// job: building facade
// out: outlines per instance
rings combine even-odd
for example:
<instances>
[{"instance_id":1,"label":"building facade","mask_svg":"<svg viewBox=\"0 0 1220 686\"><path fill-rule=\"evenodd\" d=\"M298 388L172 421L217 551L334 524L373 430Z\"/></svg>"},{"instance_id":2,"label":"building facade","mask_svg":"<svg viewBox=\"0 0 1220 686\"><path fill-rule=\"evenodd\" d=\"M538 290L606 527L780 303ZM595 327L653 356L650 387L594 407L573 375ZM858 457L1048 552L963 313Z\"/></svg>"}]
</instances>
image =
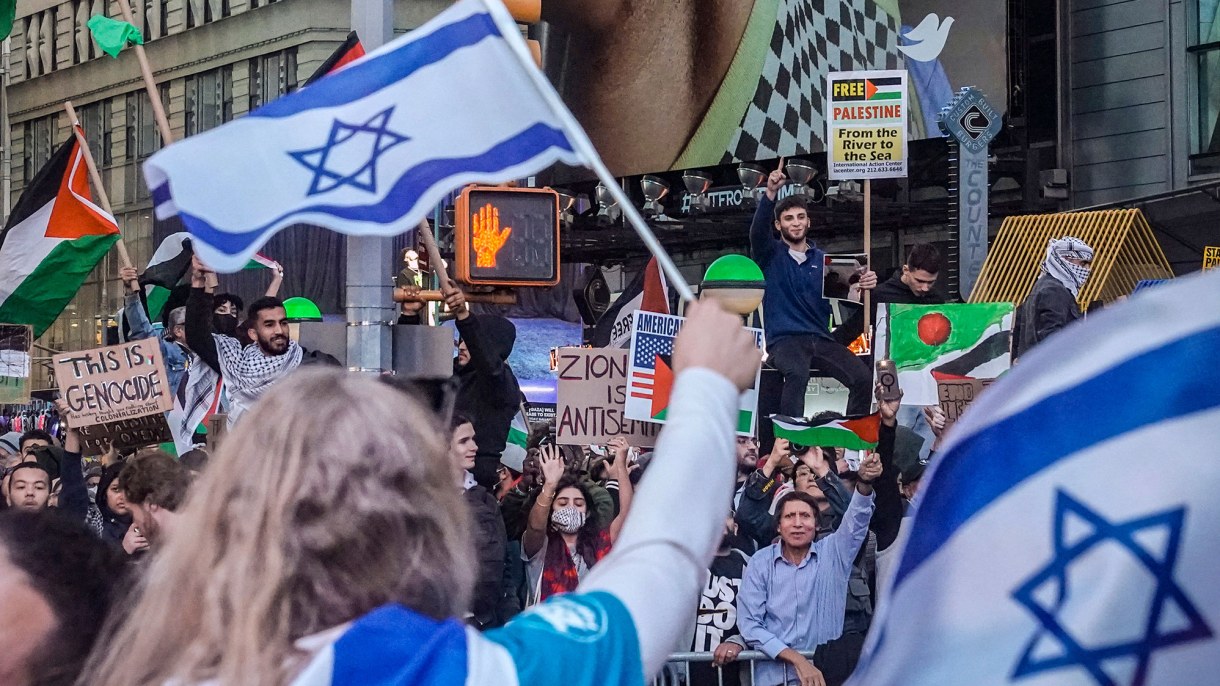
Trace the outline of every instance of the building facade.
<instances>
[{"instance_id":1,"label":"building facade","mask_svg":"<svg viewBox=\"0 0 1220 686\"><path fill-rule=\"evenodd\" d=\"M152 203L139 164L163 146L134 54L128 49L115 60L99 50L85 23L94 15L121 16L117 2L102 0L31 0L20 2L7 57L7 119L11 137L8 171L9 207L55 149L70 137L70 126L62 104L69 99L74 104L129 251L138 268L144 267L155 249ZM334 0L131 0L135 23L145 37L146 49L175 138L193 135L223 124L297 88L333 51L350 32L351 3ZM121 306L121 285L117 279L117 258L112 250L39 343L53 350L77 350L101 345L104 325ZM395 6L395 30L402 32L419 25L446 4L443 0L400 0Z\"/></svg>"}]
</instances>

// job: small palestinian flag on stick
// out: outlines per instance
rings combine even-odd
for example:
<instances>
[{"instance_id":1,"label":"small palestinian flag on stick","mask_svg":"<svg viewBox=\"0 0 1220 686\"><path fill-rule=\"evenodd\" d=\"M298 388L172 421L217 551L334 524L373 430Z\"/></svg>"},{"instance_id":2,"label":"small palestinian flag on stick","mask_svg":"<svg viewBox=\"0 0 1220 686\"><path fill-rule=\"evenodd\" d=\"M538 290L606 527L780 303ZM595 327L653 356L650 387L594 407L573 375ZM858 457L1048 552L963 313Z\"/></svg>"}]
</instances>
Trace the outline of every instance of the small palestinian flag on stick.
<instances>
[{"instance_id":1,"label":"small palestinian flag on stick","mask_svg":"<svg viewBox=\"0 0 1220 686\"><path fill-rule=\"evenodd\" d=\"M355 31L351 31L345 40L327 60L304 82L303 86L308 86L325 76L341 68L365 55L365 51Z\"/></svg>"},{"instance_id":2,"label":"small palestinian flag on stick","mask_svg":"<svg viewBox=\"0 0 1220 686\"><path fill-rule=\"evenodd\" d=\"M822 447L840 447L851 450L868 450L875 449L879 440L880 417L877 413L865 416L846 418L839 416L832 416L819 420L810 420L779 415L772 415L774 434L777 438L784 438L797 445Z\"/></svg>"}]
</instances>

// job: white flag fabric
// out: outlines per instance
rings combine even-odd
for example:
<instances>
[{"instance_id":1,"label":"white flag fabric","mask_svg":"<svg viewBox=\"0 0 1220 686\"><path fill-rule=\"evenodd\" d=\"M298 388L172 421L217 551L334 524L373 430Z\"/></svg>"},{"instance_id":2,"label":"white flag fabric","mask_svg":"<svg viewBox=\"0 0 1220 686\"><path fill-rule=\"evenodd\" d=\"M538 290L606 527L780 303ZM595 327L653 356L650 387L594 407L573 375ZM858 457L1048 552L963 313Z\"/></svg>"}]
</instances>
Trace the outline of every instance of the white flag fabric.
<instances>
[{"instance_id":1,"label":"white flag fabric","mask_svg":"<svg viewBox=\"0 0 1220 686\"><path fill-rule=\"evenodd\" d=\"M355 235L395 235L415 226L450 191L468 183L497 183L530 175L557 161L586 166L596 156L589 140L536 66L515 22L498 0L461 0L426 24L309 86L213 130L175 143L151 157L143 166L159 219L178 214L194 239L195 251L212 267L225 273L240 270L273 233L292 224L308 223Z\"/></svg>"},{"instance_id":2,"label":"white flag fabric","mask_svg":"<svg viewBox=\"0 0 1220 686\"><path fill-rule=\"evenodd\" d=\"M1037 346L968 410L924 480L906 543L849 686L974 684L1036 686L1176 686L1220 681L1220 545L1220 270L1144 291Z\"/></svg>"}]
</instances>

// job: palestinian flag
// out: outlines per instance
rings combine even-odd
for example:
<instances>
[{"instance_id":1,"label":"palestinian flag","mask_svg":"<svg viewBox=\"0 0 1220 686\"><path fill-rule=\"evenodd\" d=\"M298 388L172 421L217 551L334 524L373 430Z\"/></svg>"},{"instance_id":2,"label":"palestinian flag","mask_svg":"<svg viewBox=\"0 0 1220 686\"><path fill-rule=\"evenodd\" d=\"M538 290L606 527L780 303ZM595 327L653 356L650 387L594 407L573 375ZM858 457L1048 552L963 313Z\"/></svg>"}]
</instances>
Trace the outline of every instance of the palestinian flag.
<instances>
[{"instance_id":1,"label":"palestinian flag","mask_svg":"<svg viewBox=\"0 0 1220 686\"><path fill-rule=\"evenodd\" d=\"M655 258L651 258L644 268L619 296L598 321L591 337L592 347L628 348L630 343L633 313L639 311L669 314L669 292L667 282Z\"/></svg>"},{"instance_id":2,"label":"palestinian flag","mask_svg":"<svg viewBox=\"0 0 1220 686\"><path fill-rule=\"evenodd\" d=\"M778 415L772 415L774 435L778 438L784 438L797 445L823 447L840 447L850 450L874 450L879 442L880 414L874 414L851 418L831 417L821 420L809 420Z\"/></svg>"},{"instance_id":3,"label":"palestinian flag","mask_svg":"<svg viewBox=\"0 0 1220 686\"><path fill-rule=\"evenodd\" d=\"M0 322L33 325L35 339L42 335L76 294L92 270L120 236L115 218L93 203L88 183L88 170L74 135L69 141L59 148L29 184L13 209L0 238Z\"/></svg>"},{"instance_id":4,"label":"palestinian flag","mask_svg":"<svg viewBox=\"0 0 1220 686\"><path fill-rule=\"evenodd\" d=\"M365 51L355 31L351 31L345 40L327 60L304 82L303 86L308 86L328 74L341 68L365 55Z\"/></svg>"},{"instance_id":5,"label":"palestinian flag","mask_svg":"<svg viewBox=\"0 0 1220 686\"><path fill-rule=\"evenodd\" d=\"M501 463L519 473L522 471L523 462L527 452L527 444L529 432L529 426L523 413L519 411L510 424L509 430L504 451L501 455Z\"/></svg>"},{"instance_id":6,"label":"palestinian flag","mask_svg":"<svg viewBox=\"0 0 1220 686\"><path fill-rule=\"evenodd\" d=\"M272 269L277 265L276 261L260 253L256 253L242 270L267 269Z\"/></svg>"},{"instance_id":7,"label":"palestinian flag","mask_svg":"<svg viewBox=\"0 0 1220 686\"><path fill-rule=\"evenodd\" d=\"M899 100L902 98L902 80L900 77L871 78L865 81L865 101Z\"/></svg>"},{"instance_id":8,"label":"palestinian flag","mask_svg":"<svg viewBox=\"0 0 1220 686\"><path fill-rule=\"evenodd\" d=\"M167 236L156 249L140 279L144 292L146 308L151 322L163 320L163 310L174 288L184 282L189 272L192 262L193 252L189 232L179 232Z\"/></svg>"}]
</instances>

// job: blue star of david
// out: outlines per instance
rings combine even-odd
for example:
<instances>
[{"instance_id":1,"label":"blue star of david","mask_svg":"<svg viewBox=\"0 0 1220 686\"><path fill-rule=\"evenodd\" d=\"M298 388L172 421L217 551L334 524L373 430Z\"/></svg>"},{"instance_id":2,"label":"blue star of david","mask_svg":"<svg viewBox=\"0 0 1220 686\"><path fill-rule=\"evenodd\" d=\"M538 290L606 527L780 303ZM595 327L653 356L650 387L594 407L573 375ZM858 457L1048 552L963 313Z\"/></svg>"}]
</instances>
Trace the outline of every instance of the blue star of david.
<instances>
[{"instance_id":1,"label":"blue star of david","mask_svg":"<svg viewBox=\"0 0 1220 686\"><path fill-rule=\"evenodd\" d=\"M1120 682L1105 669L1108 660L1134 660L1135 664L1128 686L1140 686L1145 683L1152 654L1159 649L1212 637L1212 630L1173 578L1186 508L1171 510L1117 524L1108 521L1079 501L1060 490L1056 503L1053 559L1013 593L1013 597L1035 617L1041 626L1030 641L1012 675L1016 679L1063 668L1078 667L1085 669L1100 686L1119 686ZM1152 575L1156 588L1138 639L1094 647L1085 647L1079 637L1073 636L1058 616L1068 598L1068 572L1073 563L1100 544L1116 542ZM1164 549L1159 555L1137 540L1137 534L1146 531L1166 534ZM1062 653L1040 658L1035 653L1039 642L1058 641ZM1093 529L1082 536L1069 537L1067 523L1071 517ZM1179 626L1169 632L1162 627L1163 615L1171 608L1177 610ZM1052 591L1057 589L1056 599L1050 603L1037 597L1039 589L1046 590L1049 584ZM1088 589L1071 589L1087 594Z\"/></svg>"},{"instance_id":2,"label":"blue star of david","mask_svg":"<svg viewBox=\"0 0 1220 686\"><path fill-rule=\"evenodd\" d=\"M376 165L378 158L388 150L411 139L388 129L388 122L394 110L392 106L359 124L348 124L337 119L333 122L326 144L316 148L287 152L291 157L314 173L307 195L311 196L327 192L343 186L349 186L372 193L376 193ZM373 136L369 157L363 164L349 173L328 167L332 152L337 148L346 144L350 146L369 143L367 136Z\"/></svg>"}]
</instances>

